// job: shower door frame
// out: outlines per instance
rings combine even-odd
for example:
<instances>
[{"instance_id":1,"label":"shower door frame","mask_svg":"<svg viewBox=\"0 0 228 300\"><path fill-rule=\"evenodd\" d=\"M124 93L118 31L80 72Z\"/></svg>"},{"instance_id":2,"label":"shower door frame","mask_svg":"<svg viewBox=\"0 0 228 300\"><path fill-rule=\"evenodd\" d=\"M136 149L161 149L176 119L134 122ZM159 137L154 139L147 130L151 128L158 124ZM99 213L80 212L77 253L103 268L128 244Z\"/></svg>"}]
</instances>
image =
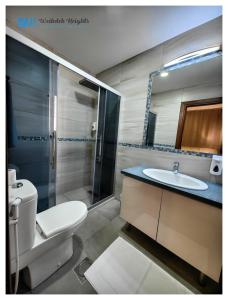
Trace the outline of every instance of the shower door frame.
<instances>
[{"instance_id":1,"label":"shower door frame","mask_svg":"<svg viewBox=\"0 0 228 300\"><path fill-rule=\"evenodd\" d=\"M100 106L101 90L101 86L99 86L98 95L97 115L97 127L96 134L95 149L94 153L93 172L93 179L92 192L93 190L92 197L92 203L90 207L87 209L92 209L106 201L113 198L115 194L115 190L116 178L115 173L116 175L117 155L117 151L119 139L119 134L118 136L120 125L119 119L120 113L120 107L121 101L120 101L119 105L118 118L118 125L117 134L116 145L115 158L114 175L113 184L112 182L113 193L110 195L94 203L94 192L95 180L94 182L96 170L97 149L98 137L98 123L100 119ZM105 125L106 111L106 99L104 107L104 116L102 116L104 119L104 123ZM107 91L109 91L105 88L105 99L107 96ZM102 142L104 139L104 131L106 130L103 130L102 138ZM101 143L99 139L99 147L103 148L103 144L101 147ZM118 96L121 98L121 96L116 94ZM103 150L100 151L103 152Z\"/></svg>"},{"instance_id":2,"label":"shower door frame","mask_svg":"<svg viewBox=\"0 0 228 300\"><path fill-rule=\"evenodd\" d=\"M98 101L97 106L97 110L96 127L96 132L94 154L93 166L92 183L92 201L91 205L88 209L95 207L94 203L93 205L94 197L94 193L95 177L96 165L97 149L98 133L98 127L99 117L100 101L100 85L99 87L97 101Z\"/></svg>"},{"instance_id":3,"label":"shower door frame","mask_svg":"<svg viewBox=\"0 0 228 300\"><path fill-rule=\"evenodd\" d=\"M58 101L57 92L58 80L59 64L54 61L51 59L49 59L49 131L50 145L50 149L49 156L50 154L49 167L49 206L55 206L56 204L56 169L57 163L56 165L57 157L57 107Z\"/></svg>"}]
</instances>

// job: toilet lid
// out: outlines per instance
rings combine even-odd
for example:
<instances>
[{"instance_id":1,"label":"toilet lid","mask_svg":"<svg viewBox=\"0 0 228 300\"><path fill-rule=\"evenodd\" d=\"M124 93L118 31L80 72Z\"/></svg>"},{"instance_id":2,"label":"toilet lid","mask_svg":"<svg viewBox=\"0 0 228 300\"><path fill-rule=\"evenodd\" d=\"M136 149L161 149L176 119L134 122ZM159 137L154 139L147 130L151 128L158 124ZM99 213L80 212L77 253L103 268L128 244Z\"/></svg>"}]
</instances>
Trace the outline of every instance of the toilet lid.
<instances>
[{"instance_id":1,"label":"toilet lid","mask_svg":"<svg viewBox=\"0 0 228 300\"><path fill-rule=\"evenodd\" d=\"M82 222L86 218L87 214L87 206L83 202L79 201L69 201L55 206L40 213L36 215L36 220L45 237L48 238L73 226L75 226Z\"/></svg>"}]
</instances>

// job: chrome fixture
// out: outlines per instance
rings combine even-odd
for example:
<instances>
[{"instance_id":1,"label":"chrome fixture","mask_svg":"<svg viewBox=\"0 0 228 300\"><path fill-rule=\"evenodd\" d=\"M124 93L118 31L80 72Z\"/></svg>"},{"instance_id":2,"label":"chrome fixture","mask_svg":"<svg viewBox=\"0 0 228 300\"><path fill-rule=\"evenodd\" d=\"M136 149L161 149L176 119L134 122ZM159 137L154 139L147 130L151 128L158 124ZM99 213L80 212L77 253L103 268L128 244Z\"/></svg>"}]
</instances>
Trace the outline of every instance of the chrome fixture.
<instances>
[{"instance_id":1,"label":"chrome fixture","mask_svg":"<svg viewBox=\"0 0 228 300\"><path fill-rule=\"evenodd\" d=\"M179 162L174 162L173 166L173 170L174 174L177 174L179 171Z\"/></svg>"},{"instance_id":2,"label":"chrome fixture","mask_svg":"<svg viewBox=\"0 0 228 300\"><path fill-rule=\"evenodd\" d=\"M189 53L185 55L179 57L169 62L164 65L164 68L170 67L174 65L188 61L188 60L196 58L201 56L208 55L212 53L214 53L218 51L221 51L221 47L220 45L218 46L211 47L204 49L203 49Z\"/></svg>"}]
</instances>

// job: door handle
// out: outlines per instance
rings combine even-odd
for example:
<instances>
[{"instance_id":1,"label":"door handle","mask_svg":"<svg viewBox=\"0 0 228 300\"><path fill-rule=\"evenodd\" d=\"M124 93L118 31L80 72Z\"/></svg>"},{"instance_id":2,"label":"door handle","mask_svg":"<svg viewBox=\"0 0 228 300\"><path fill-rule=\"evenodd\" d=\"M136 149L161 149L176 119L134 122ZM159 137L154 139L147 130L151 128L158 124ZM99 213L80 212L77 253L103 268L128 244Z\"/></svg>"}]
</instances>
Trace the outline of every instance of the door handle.
<instances>
[{"instance_id":1,"label":"door handle","mask_svg":"<svg viewBox=\"0 0 228 300\"><path fill-rule=\"evenodd\" d=\"M51 163L52 169L55 169L56 165L56 131L53 131L51 137L52 142L52 146L51 149L52 147L51 153L52 151L51 158Z\"/></svg>"},{"instance_id":2,"label":"door handle","mask_svg":"<svg viewBox=\"0 0 228 300\"><path fill-rule=\"evenodd\" d=\"M98 149L98 154L96 158L97 163L98 162L101 162L102 150L102 134L98 140L99 144Z\"/></svg>"},{"instance_id":3,"label":"door handle","mask_svg":"<svg viewBox=\"0 0 228 300\"><path fill-rule=\"evenodd\" d=\"M102 152L102 136L101 134L99 141L99 158L101 158Z\"/></svg>"},{"instance_id":4,"label":"door handle","mask_svg":"<svg viewBox=\"0 0 228 300\"><path fill-rule=\"evenodd\" d=\"M52 135L52 140L51 153L52 151L51 158L51 163L52 169L55 169L56 167L56 160L57 142L57 137L56 133L57 125L57 97L55 94L54 99L54 101L53 106L54 104L53 113L53 131L51 137Z\"/></svg>"}]
</instances>

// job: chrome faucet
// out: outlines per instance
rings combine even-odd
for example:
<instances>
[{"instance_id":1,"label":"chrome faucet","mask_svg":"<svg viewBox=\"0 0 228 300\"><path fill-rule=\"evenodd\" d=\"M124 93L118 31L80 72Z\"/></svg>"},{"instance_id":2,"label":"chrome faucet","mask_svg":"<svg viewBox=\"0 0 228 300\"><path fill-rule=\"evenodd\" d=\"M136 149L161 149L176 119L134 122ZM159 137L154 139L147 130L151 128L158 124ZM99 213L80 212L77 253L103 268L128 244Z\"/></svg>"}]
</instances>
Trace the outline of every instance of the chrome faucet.
<instances>
[{"instance_id":1,"label":"chrome faucet","mask_svg":"<svg viewBox=\"0 0 228 300\"><path fill-rule=\"evenodd\" d=\"M173 170L174 174L177 174L179 171L179 162L174 162L173 165Z\"/></svg>"}]
</instances>

